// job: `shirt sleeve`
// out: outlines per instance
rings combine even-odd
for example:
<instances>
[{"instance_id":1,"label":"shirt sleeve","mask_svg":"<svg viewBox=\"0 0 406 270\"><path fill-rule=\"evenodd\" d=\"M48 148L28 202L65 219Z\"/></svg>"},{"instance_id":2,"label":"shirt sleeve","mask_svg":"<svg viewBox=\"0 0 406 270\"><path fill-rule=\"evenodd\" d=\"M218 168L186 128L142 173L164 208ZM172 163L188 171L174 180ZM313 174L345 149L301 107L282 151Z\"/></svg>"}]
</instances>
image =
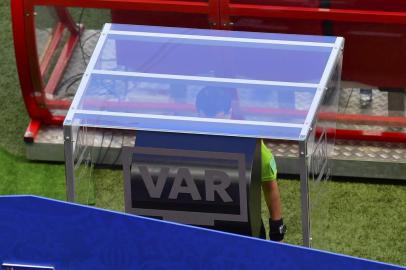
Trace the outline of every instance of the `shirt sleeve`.
<instances>
[{"instance_id":1,"label":"shirt sleeve","mask_svg":"<svg viewBox=\"0 0 406 270\"><path fill-rule=\"evenodd\" d=\"M277 178L277 170L276 163L274 157L272 153L264 143L261 139L261 178L262 182L269 181L275 181Z\"/></svg>"}]
</instances>

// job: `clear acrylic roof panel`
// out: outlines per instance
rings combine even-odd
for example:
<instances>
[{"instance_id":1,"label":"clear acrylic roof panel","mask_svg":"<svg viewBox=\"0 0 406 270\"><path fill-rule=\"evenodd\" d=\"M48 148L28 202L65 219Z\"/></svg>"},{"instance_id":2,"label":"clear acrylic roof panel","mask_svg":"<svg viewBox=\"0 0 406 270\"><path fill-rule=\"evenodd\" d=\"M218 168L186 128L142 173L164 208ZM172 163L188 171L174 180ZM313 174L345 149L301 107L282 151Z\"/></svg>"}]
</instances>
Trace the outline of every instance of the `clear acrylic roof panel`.
<instances>
[{"instance_id":1,"label":"clear acrylic roof panel","mask_svg":"<svg viewBox=\"0 0 406 270\"><path fill-rule=\"evenodd\" d=\"M100 127L205 134L298 140L307 121L320 101L321 82L328 72L337 38L326 37L240 32L145 26L107 24L94 52L67 118L77 124Z\"/></svg>"},{"instance_id":2,"label":"clear acrylic roof panel","mask_svg":"<svg viewBox=\"0 0 406 270\"><path fill-rule=\"evenodd\" d=\"M320 46L295 46L282 41L274 45L268 39L228 37L208 36L210 32L206 29L207 35L196 35L193 29L185 29L181 34L169 33L158 33L154 35L150 32L134 31L124 35L122 31L112 31L106 40L95 68L105 70L165 74L195 76L235 78L243 79L281 81L303 83L319 83L331 52L331 44L327 42L326 47ZM302 43L308 45L309 41Z\"/></svg>"}]
</instances>

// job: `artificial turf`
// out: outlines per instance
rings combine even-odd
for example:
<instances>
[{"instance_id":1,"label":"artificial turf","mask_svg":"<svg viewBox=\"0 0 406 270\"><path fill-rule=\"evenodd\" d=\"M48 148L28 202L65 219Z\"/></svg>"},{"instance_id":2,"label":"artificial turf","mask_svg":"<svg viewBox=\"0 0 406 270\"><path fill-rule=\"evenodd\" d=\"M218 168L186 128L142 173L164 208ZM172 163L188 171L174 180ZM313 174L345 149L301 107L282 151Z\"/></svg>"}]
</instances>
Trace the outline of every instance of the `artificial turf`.
<instances>
[{"instance_id":1,"label":"artificial turf","mask_svg":"<svg viewBox=\"0 0 406 270\"><path fill-rule=\"evenodd\" d=\"M406 183L402 185L389 184L385 182L376 183L356 182L333 182L328 183L328 188L317 196L322 199L312 215L313 233L313 241L315 246L335 252L397 264L406 265ZM24 145L22 137L29 120L21 97L15 63L12 40L9 5L9 1L0 1L0 160L0 194L33 194L62 200L66 198L65 193L65 183L64 166L60 164L30 162L24 158ZM94 186L92 203L100 207L123 211L123 189L122 176L120 170L102 169L97 169L93 172ZM295 180L280 180L279 184L283 203L284 219L288 226L288 232L285 239L286 243L301 244L300 197L299 182ZM267 218L266 208L263 206L263 219Z\"/></svg>"},{"instance_id":2,"label":"artificial turf","mask_svg":"<svg viewBox=\"0 0 406 270\"><path fill-rule=\"evenodd\" d=\"M16 69L13 42L13 38L11 28L10 9L10 5L9 1L0 1L0 148L4 149L9 152L19 156L24 156L24 144L22 139L26 127L27 127L29 120L22 98L19 86L18 77Z\"/></svg>"},{"instance_id":3,"label":"artificial turf","mask_svg":"<svg viewBox=\"0 0 406 270\"><path fill-rule=\"evenodd\" d=\"M41 196L49 197L62 200L66 200L64 166L61 164L55 164L32 162L28 161L24 158L15 156L1 149L0 150L0 194L31 194Z\"/></svg>"}]
</instances>

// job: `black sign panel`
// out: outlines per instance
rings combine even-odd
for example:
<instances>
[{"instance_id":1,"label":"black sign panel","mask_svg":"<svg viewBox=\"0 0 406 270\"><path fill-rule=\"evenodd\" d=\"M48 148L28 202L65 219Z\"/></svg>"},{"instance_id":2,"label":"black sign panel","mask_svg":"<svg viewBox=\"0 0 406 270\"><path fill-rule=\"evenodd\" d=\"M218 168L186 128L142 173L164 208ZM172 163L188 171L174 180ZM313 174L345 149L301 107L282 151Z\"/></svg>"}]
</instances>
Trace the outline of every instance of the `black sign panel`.
<instances>
[{"instance_id":1,"label":"black sign panel","mask_svg":"<svg viewBox=\"0 0 406 270\"><path fill-rule=\"evenodd\" d=\"M247 188L250 172L247 168L244 155L240 153L230 153L142 147L125 148L123 164L125 176L126 202L126 212L150 216L156 216L164 219L199 225L213 225L215 220L248 222L247 207Z\"/></svg>"}]
</instances>

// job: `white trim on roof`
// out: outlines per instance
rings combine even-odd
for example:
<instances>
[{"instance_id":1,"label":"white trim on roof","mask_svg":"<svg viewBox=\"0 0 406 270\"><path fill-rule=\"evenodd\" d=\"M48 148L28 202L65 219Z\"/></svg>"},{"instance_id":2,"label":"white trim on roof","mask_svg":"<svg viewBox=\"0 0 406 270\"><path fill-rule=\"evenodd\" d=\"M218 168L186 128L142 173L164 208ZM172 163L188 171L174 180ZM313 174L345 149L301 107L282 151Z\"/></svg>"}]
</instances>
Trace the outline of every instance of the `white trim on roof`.
<instances>
[{"instance_id":1,"label":"white trim on roof","mask_svg":"<svg viewBox=\"0 0 406 270\"><path fill-rule=\"evenodd\" d=\"M244 125L275 126L293 128L302 128L304 124L298 124L278 122L253 121L245 120L224 119L214 118L195 117L175 116L164 115L146 114L135 113L117 112L104 111L90 110L76 110L75 113L80 114L94 115L103 116L128 117L141 118L153 119L166 120L191 121L192 122L215 123L234 124Z\"/></svg>"},{"instance_id":2,"label":"white trim on roof","mask_svg":"<svg viewBox=\"0 0 406 270\"><path fill-rule=\"evenodd\" d=\"M119 76L140 77L144 78L165 79L181 80L190 81L197 81L212 82L227 83L242 84L253 85L276 86L298 87L311 88L317 88L320 84L310 83L299 83L293 82L275 81L261 80L239 79L232 78L212 77L199 76L177 75L170 74L150 73L135 72L119 71L97 70L96 69L91 72L94 74L108 75Z\"/></svg>"},{"instance_id":3,"label":"white trim on roof","mask_svg":"<svg viewBox=\"0 0 406 270\"><path fill-rule=\"evenodd\" d=\"M110 30L109 34L113 35L132 36L136 36L158 38L186 39L193 40L218 41L227 42L245 43L266 44L286 45L301 46L324 47L334 47L335 43L317 42L302 41L282 40L262 39L248 38L226 37L213 36L201 35L188 35L184 34L162 33L152 32L126 31Z\"/></svg>"}]
</instances>

